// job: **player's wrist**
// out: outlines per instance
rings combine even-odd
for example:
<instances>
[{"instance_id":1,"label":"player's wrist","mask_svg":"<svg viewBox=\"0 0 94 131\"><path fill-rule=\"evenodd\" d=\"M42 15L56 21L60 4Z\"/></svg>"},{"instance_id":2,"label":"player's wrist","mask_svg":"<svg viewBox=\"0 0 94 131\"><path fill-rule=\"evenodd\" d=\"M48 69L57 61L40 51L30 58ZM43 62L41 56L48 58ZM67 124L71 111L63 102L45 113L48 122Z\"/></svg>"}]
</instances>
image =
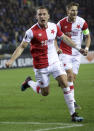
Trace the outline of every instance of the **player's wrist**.
<instances>
[{"instance_id":1,"label":"player's wrist","mask_svg":"<svg viewBox=\"0 0 94 131\"><path fill-rule=\"evenodd\" d=\"M56 50L58 53L59 49L59 48L57 48Z\"/></svg>"},{"instance_id":2,"label":"player's wrist","mask_svg":"<svg viewBox=\"0 0 94 131\"><path fill-rule=\"evenodd\" d=\"M76 45L75 50L76 48L79 52L81 48L82 47L77 47Z\"/></svg>"},{"instance_id":3,"label":"player's wrist","mask_svg":"<svg viewBox=\"0 0 94 131\"><path fill-rule=\"evenodd\" d=\"M84 47L86 48L84 49L88 51L90 49L88 47Z\"/></svg>"}]
</instances>

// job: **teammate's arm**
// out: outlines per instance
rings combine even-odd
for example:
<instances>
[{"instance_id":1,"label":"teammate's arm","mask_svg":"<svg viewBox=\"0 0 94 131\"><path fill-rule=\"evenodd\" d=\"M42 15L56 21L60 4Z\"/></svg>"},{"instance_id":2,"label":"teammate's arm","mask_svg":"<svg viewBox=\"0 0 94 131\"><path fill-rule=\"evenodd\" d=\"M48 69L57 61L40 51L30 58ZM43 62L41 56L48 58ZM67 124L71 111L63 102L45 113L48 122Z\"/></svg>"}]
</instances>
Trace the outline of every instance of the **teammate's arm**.
<instances>
[{"instance_id":1,"label":"teammate's arm","mask_svg":"<svg viewBox=\"0 0 94 131\"><path fill-rule=\"evenodd\" d=\"M85 46L86 44L85 49L87 53L88 53L91 41L91 39L90 34L89 34L85 36ZM87 54L86 53L86 55L87 55Z\"/></svg>"},{"instance_id":2,"label":"teammate's arm","mask_svg":"<svg viewBox=\"0 0 94 131\"><path fill-rule=\"evenodd\" d=\"M54 44L56 48L56 50L58 54L62 53L62 51L59 47L57 43L57 39L56 41L55 39Z\"/></svg>"},{"instance_id":3,"label":"teammate's arm","mask_svg":"<svg viewBox=\"0 0 94 131\"><path fill-rule=\"evenodd\" d=\"M85 37L85 47L86 55L87 55L90 45L91 42L90 31L89 31L87 22L85 22L82 29L82 32Z\"/></svg>"},{"instance_id":4,"label":"teammate's arm","mask_svg":"<svg viewBox=\"0 0 94 131\"><path fill-rule=\"evenodd\" d=\"M69 37L64 34L61 36L61 40L62 40L68 45L73 48L77 49L81 54L85 55L86 54L84 49L83 49L79 47L77 47L76 43L72 41Z\"/></svg>"},{"instance_id":5,"label":"teammate's arm","mask_svg":"<svg viewBox=\"0 0 94 131\"><path fill-rule=\"evenodd\" d=\"M61 40L62 40L68 45L71 47L76 48L77 50L81 50L80 49L79 47L78 49L76 43L72 41L69 37L64 34L61 36Z\"/></svg>"},{"instance_id":6,"label":"teammate's arm","mask_svg":"<svg viewBox=\"0 0 94 131\"><path fill-rule=\"evenodd\" d=\"M13 63L22 53L27 46L29 44L26 42L22 41L21 43L16 49L11 57L6 63L6 67L10 67Z\"/></svg>"}]
</instances>

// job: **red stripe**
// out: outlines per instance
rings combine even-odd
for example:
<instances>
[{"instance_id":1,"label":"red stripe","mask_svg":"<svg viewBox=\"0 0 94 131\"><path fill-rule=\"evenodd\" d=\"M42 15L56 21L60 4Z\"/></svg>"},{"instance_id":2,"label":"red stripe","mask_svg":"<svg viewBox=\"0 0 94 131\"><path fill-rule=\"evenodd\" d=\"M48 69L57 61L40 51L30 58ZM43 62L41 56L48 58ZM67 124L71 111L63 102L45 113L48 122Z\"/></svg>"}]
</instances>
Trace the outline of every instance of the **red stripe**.
<instances>
[{"instance_id":1,"label":"red stripe","mask_svg":"<svg viewBox=\"0 0 94 131\"><path fill-rule=\"evenodd\" d=\"M37 89L37 93L39 93L40 87L38 85Z\"/></svg>"},{"instance_id":2,"label":"red stripe","mask_svg":"<svg viewBox=\"0 0 94 131\"><path fill-rule=\"evenodd\" d=\"M65 18L60 21L61 31L69 37L71 38L72 24L73 23L68 22L67 18ZM72 53L72 48L62 41L61 42L60 47L62 50L64 54L68 54L71 55Z\"/></svg>"},{"instance_id":3,"label":"red stripe","mask_svg":"<svg viewBox=\"0 0 94 131\"><path fill-rule=\"evenodd\" d=\"M35 68L39 69L44 68L48 66L48 48L47 43L46 43L48 39L47 36L46 29L40 29L38 26L38 25L34 26L32 29L33 35L33 39L31 41L31 48L30 48L33 59L33 64Z\"/></svg>"},{"instance_id":4,"label":"red stripe","mask_svg":"<svg viewBox=\"0 0 94 131\"><path fill-rule=\"evenodd\" d=\"M74 88L73 84L71 87L70 85L70 90L74 89Z\"/></svg>"}]
</instances>

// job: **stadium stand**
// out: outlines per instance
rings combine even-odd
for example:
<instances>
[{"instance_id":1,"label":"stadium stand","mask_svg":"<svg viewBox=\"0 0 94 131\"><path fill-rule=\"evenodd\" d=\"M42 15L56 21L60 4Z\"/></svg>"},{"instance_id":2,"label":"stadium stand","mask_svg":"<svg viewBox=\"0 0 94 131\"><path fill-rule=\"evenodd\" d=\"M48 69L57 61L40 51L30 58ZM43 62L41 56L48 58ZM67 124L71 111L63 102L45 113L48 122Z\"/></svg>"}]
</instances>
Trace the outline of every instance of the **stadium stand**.
<instances>
[{"instance_id":1,"label":"stadium stand","mask_svg":"<svg viewBox=\"0 0 94 131\"><path fill-rule=\"evenodd\" d=\"M24 35L24 32L37 21L36 20L34 17L35 15L35 8L38 6L44 5L48 7L49 8L49 12L51 12L51 15L50 20L56 23L57 23L57 21L66 15L65 10L65 5L71 1L73 0L49 0L51 1L47 0L2 0L4 1L0 1L0 55L4 54L5 53L11 54L17 46L21 41ZM89 0L82 0L84 1L78 0L80 1L75 0L75 1L80 3L79 15L87 20L91 33L92 42L90 50L94 50L94 37L93 39L94 33L94 12L93 10L94 6L94 2L93 0L87 1Z\"/></svg>"}]
</instances>

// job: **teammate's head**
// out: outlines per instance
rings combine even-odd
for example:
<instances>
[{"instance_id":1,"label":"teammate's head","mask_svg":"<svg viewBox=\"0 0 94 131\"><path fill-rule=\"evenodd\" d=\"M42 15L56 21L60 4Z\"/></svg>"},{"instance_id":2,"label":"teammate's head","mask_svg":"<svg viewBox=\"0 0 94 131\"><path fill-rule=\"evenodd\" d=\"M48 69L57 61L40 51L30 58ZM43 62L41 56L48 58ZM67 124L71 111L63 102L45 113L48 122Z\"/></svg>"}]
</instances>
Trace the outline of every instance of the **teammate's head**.
<instances>
[{"instance_id":1,"label":"teammate's head","mask_svg":"<svg viewBox=\"0 0 94 131\"><path fill-rule=\"evenodd\" d=\"M45 7L42 6L38 8L36 12L36 17L40 26L43 27L47 28L45 27L47 27L47 23L50 16L49 15L48 9Z\"/></svg>"},{"instance_id":2,"label":"teammate's head","mask_svg":"<svg viewBox=\"0 0 94 131\"><path fill-rule=\"evenodd\" d=\"M69 3L66 7L66 9L69 21L72 22L74 22L76 19L77 13L78 15L78 10L79 4L74 2Z\"/></svg>"}]
</instances>

